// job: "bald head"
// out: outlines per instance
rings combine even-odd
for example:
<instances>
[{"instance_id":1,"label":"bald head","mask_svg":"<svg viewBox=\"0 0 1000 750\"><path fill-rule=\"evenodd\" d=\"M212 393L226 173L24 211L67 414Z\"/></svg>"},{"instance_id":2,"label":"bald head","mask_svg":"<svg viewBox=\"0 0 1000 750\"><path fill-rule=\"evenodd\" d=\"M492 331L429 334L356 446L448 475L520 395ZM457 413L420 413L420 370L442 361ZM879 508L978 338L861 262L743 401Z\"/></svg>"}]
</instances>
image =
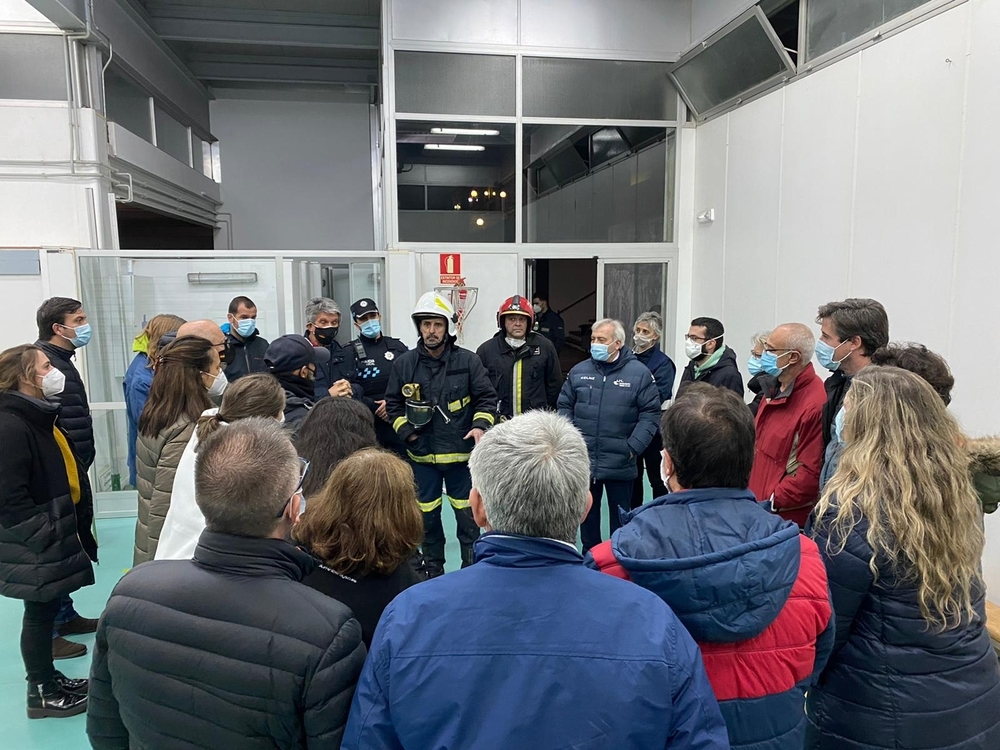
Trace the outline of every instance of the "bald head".
<instances>
[{"instance_id":1,"label":"bald head","mask_svg":"<svg viewBox=\"0 0 1000 750\"><path fill-rule=\"evenodd\" d=\"M177 338L188 336L198 337L207 340L215 346L220 346L225 344L225 336L218 324L210 320L197 320L185 323L181 325L177 332Z\"/></svg>"},{"instance_id":2,"label":"bald head","mask_svg":"<svg viewBox=\"0 0 1000 750\"><path fill-rule=\"evenodd\" d=\"M771 349L795 351L800 353L802 363L808 363L813 357L815 346L815 338L810 328L803 324L797 323L784 323L775 328L767 338Z\"/></svg>"}]
</instances>

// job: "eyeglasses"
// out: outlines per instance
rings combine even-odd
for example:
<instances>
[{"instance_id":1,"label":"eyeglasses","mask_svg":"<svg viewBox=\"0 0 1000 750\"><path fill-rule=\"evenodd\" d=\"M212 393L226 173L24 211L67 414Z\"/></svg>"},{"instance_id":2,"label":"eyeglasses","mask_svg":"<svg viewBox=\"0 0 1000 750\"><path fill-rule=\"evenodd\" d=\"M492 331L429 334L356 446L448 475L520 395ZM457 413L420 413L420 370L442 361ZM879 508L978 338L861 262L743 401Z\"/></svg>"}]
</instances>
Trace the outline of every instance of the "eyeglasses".
<instances>
[{"instance_id":1,"label":"eyeglasses","mask_svg":"<svg viewBox=\"0 0 1000 750\"><path fill-rule=\"evenodd\" d=\"M302 492L305 479L308 474L310 463L307 459L300 457L298 459L301 467L300 472L300 478L296 489L281 508L275 517L278 519L282 518L286 510L294 497Z\"/></svg>"}]
</instances>

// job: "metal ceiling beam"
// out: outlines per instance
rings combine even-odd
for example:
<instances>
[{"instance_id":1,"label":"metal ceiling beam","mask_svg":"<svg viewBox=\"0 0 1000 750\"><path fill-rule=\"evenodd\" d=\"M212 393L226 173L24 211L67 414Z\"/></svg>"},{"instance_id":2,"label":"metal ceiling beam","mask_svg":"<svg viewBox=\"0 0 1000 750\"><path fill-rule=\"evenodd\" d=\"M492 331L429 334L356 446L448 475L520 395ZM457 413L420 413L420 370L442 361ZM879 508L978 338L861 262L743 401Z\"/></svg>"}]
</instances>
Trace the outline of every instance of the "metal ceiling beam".
<instances>
[{"instance_id":1,"label":"metal ceiling beam","mask_svg":"<svg viewBox=\"0 0 1000 750\"><path fill-rule=\"evenodd\" d=\"M244 81L266 83L316 83L334 85L352 84L375 85L378 81L378 70L374 67L368 68L320 66L308 65L282 65L262 63L192 62L188 66L198 78L207 81Z\"/></svg>"},{"instance_id":2,"label":"metal ceiling beam","mask_svg":"<svg viewBox=\"0 0 1000 750\"><path fill-rule=\"evenodd\" d=\"M146 2L145 9L149 16L157 18L208 20L231 22L274 23L282 24L379 28L379 16L310 12L237 8L183 6L166 3ZM140 0L128 0L135 3Z\"/></svg>"},{"instance_id":3,"label":"metal ceiling beam","mask_svg":"<svg viewBox=\"0 0 1000 750\"><path fill-rule=\"evenodd\" d=\"M183 18L152 17L152 26L159 37L166 41L179 41L209 44L254 44L264 46L274 46L355 49L379 49L379 29L353 26L321 26L296 23L269 23Z\"/></svg>"}]
</instances>

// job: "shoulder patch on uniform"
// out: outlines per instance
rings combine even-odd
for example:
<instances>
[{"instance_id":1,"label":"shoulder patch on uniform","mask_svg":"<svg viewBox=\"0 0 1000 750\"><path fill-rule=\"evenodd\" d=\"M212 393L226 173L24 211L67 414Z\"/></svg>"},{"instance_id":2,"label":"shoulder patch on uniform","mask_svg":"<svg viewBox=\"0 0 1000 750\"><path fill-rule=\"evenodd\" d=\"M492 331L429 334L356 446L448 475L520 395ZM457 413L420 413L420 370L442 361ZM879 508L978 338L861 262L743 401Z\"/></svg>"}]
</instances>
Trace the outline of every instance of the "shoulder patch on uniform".
<instances>
[{"instance_id":1,"label":"shoulder patch on uniform","mask_svg":"<svg viewBox=\"0 0 1000 750\"><path fill-rule=\"evenodd\" d=\"M395 358L395 354L391 351L386 351L384 355L385 359L390 361L394 359Z\"/></svg>"}]
</instances>

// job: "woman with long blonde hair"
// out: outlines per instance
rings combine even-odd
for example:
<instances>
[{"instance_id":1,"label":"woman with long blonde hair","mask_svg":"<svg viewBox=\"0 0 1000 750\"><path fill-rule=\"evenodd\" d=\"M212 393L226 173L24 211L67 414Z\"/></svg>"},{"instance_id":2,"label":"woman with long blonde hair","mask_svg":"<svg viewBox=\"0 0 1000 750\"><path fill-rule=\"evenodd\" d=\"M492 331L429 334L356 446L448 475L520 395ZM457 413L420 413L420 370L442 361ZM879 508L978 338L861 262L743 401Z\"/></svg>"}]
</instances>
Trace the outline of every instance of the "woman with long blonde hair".
<instances>
[{"instance_id":1,"label":"woman with long blonde hair","mask_svg":"<svg viewBox=\"0 0 1000 750\"><path fill-rule=\"evenodd\" d=\"M806 702L809 725L806 746L812 750L878 748L947 748L954 750L1000 747L1000 668L985 628L985 586L980 572L984 540L979 503L971 481L961 431L937 393L917 375L897 368L870 366L856 376L845 402L840 435L844 448L840 462L816 508L812 530L826 564L836 618L836 640L832 657Z\"/></svg>"}]
</instances>

